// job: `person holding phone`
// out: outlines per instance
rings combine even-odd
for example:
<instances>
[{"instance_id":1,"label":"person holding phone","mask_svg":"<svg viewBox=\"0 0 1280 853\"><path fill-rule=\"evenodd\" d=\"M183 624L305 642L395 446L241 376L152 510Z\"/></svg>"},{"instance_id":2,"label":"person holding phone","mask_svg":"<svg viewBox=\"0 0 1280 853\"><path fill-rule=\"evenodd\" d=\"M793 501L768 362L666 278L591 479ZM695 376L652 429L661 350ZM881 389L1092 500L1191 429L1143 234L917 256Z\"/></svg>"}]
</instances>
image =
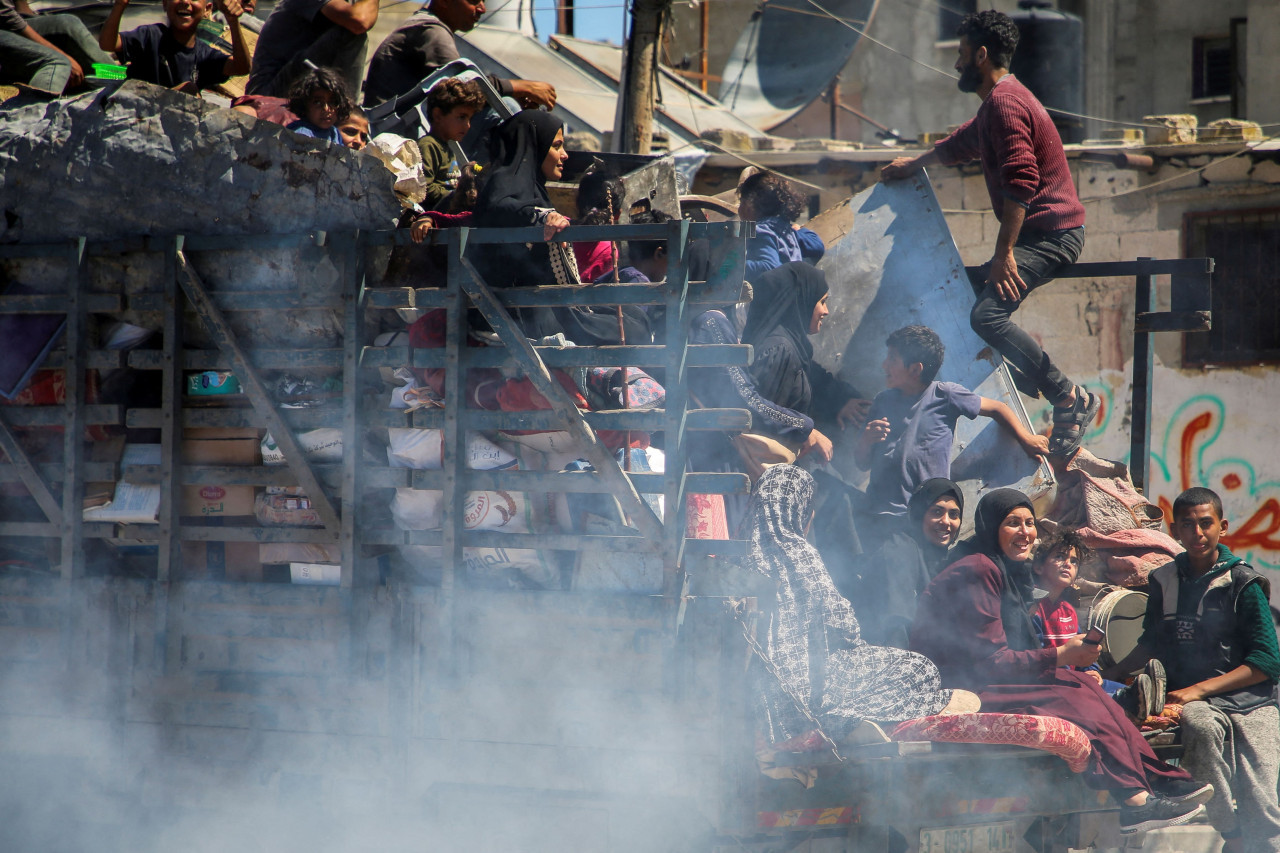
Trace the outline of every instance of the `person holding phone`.
<instances>
[{"instance_id":1,"label":"person holding phone","mask_svg":"<svg viewBox=\"0 0 1280 853\"><path fill-rule=\"evenodd\" d=\"M1032 571L1037 587L1047 594L1037 602L1031 614L1032 622L1042 648L1055 648L1063 645L1081 633L1077 612L1072 604L1063 597L1065 591L1073 585L1078 575L1080 565L1089 553L1080 535L1074 530L1065 528L1041 539L1033 557ZM1124 684L1103 679L1097 661L1089 666L1077 669L1097 681L1109 695L1113 696ZM1101 644L1104 634L1103 627L1095 625L1086 632L1081 642L1096 647Z\"/></svg>"}]
</instances>

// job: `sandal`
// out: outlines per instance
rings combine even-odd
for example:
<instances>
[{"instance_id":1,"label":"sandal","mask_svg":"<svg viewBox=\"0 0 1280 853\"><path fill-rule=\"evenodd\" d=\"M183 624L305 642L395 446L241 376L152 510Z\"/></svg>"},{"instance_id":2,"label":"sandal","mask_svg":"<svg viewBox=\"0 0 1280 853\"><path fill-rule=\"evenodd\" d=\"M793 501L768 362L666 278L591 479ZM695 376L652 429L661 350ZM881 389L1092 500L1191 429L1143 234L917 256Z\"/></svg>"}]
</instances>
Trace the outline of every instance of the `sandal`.
<instances>
[{"instance_id":1,"label":"sandal","mask_svg":"<svg viewBox=\"0 0 1280 853\"><path fill-rule=\"evenodd\" d=\"M1049 441L1049 455L1069 459L1079 450L1084 434L1097 415L1101 403L1100 398L1077 385L1074 405L1067 411L1054 406L1052 418L1053 426Z\"/></svg>"}]
</instances>

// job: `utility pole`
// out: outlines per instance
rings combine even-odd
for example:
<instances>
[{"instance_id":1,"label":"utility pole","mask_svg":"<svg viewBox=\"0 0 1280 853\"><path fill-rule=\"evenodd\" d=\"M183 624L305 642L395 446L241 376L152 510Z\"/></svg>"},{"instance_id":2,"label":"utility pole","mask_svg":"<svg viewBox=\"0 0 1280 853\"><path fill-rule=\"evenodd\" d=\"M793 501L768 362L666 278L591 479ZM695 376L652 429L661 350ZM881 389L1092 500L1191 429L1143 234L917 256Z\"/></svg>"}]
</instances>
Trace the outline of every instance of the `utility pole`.
<instances>
[{"instance_id":1,"label":"utility pole","mask_svg":"<svg viewBox=\"0 0 1280 853\"><path fill-rule=\"evenodd\" d=\"M615 150L627 153L649 154L651 149L656 91L658 52L661 42L663 25L671 0L633 0L631 27L627 42L624 73L621 85L619 110L615 126Z\"/></svg>"}]
</instances>

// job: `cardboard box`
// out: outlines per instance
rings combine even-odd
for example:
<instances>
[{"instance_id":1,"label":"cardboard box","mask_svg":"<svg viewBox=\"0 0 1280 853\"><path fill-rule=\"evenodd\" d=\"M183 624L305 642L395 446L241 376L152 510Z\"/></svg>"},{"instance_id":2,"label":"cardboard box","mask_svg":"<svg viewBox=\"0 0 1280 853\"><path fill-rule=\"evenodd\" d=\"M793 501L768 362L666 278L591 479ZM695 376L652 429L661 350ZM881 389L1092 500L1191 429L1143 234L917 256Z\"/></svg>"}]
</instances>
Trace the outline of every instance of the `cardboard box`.
<instances>
[{"instance_id":1,"label":"cardboard box","mask_svg":"<svg viewBox=\"0 0 1280 853\"><path fill-rule=\"evenodd\" d=\"M183 485L180 515L186 517L253 516L255 487L248 485ZM260 445L256 438L208 439L184 440L181 444L181 460L184 464L218 466L253 466L259 463Z\"/></svg>"},{"instance_id":2,"label":"cardboard box","mask_svg":"<svg viewBox=\"0 0 1280 853\"><path fill-rule=\"evenodd\" d=\"M193 580L218 580L260 582L263 578L262 565L259 561L258 543L246 542L185 541L181 543L182 578Z\"/></svg>"}]
</instances>

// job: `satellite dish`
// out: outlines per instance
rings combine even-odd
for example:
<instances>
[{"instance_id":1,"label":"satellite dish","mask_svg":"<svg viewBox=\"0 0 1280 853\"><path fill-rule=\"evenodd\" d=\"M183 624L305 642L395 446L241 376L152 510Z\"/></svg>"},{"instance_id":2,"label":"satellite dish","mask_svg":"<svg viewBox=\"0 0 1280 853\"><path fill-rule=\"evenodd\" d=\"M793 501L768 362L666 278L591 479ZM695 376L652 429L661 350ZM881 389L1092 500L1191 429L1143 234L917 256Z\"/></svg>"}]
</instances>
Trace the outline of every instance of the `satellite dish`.
<instances>
[{"instance_id":1,"label":"satellite dish","mask_svg":"<svg viewBox=\"0 0 1280 853\"><path fill-rule=\"evenodd\" d=\"M808 0L766 0L761 11L757 11L734 47L724 71L718 99L741 118L762 130L768 131L784 122L820 95L848 61L861 35L840 21L844 21L861 31L869 24L880 0L820 0L820 5L840 20L834 20Z\"/></svg>"}]
</instances>

